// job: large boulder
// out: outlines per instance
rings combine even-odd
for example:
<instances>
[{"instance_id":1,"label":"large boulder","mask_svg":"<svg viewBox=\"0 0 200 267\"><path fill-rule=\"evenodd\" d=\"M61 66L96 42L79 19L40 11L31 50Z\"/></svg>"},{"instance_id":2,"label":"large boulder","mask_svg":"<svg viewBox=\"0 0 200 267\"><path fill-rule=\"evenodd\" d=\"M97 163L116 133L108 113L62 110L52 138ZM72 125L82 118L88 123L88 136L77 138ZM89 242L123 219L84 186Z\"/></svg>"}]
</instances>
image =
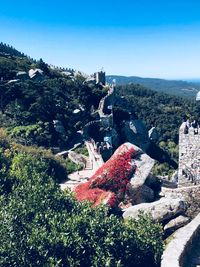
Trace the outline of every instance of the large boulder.
<instances>
[{"instance_id":1,"label":"large boulder","mask_svg":"<svg viewBox=\"0 0 200 267\"><path fill-rule=\"evenodd\" d=\"M81 184L75 189L75 194L77 199L81 201L84 200L91 200L95 205L100 203L103 201L105 202L103 198L102 190L111 194L106 195L107 203L111 206L118 206L122 207L143 202L149 202L154 200L154 191L149 187L145 183L148 176L154 163L155 162L138 147L130 143L125 143L118 148L110 159L100 167L87 183ZM93 202L91 196L91 195L95 195ZM102 201L99 201L98 194L101 199Z\"/></svg>"},{"instance_id":2,"label":"large boulder","mask_svg":"<svg viewBox=\"0 0 200 267\"><path fill-rule=\"evenodd\" d=\"M165 233L171 234L169 233L171 233L183 226L187 224L190 220L190 218L182 215L179 215L179 216L169 221L164 227L164 229Z\"/></svg>"},{"instance_id":3,"label":"large boulder","mask_svg":"<svg viewBox=\"0 0 200 267\"><path fill-rule=\"evenodd\" d=\"M155 197L155 193L154 192L151 188L144 184L137 186L132 186L130 183L129 186L127 188L125 198L125 202L130 204L135 205L142 203L151 202L153 201Z\"/></svg>"},{"instance_id":4,"label":"large boulder","mask_svg":"<svg viewBox=\"0 0 200 267\"><path fill-rule=\"evenodd\" d=\"M147 214L151 214L152 217L154 221L163 222L165 222L170 219L175 217L180 214L182 214L186 211L187 207L187 203L184 201L180 199L161 198L160 200L150 203L143 203L138 205L132 206L128 208L124 211L123 216L124 219L133 218L138 218L139 214L143 212Z\"/></svg>"},{"instance_id":5,"label":"large boulder","mask_svg":"<svg viewBox=\"0 0 200 267\"><path fill-rule=\"evenodd\" d=\"M122 134L124 139L133 144L141 148L145 151L147 150L150 144L150 141L148 137L148 132L143 122L139 119L133 119L135 120L126 121L123 128L122 129Z\"/></svg>"},{"instance_id":6,"label":"large boulder","mask_svg":"<svg viewBox=\"0 0 200 267\"><path fill-rule=\"evenodd\" d=\"M44 72L40 69L30 69L28 73L29 76L31 80L38 81L43 81L44 79Z\"/></svg>"},{"instance_id":7,"label":"large boulder","mask_svg":"<svg viewBox=\"0 0 200 267\"><path fill-rule=\"evenodd\" d=\"M134 146L134 148L137 152L136 156L135 156L134 160L136 167L136 169L133 175L130 180L129 186L127 188L126 192L126 196L125 198L129 200L132 204L139 204L145 202L150 202L154 200L154 192L146 183L147 179L149 176L153 166L154 166L154 160L151 158L140 149L138 147Z\"/></svg>"}]
</instances>

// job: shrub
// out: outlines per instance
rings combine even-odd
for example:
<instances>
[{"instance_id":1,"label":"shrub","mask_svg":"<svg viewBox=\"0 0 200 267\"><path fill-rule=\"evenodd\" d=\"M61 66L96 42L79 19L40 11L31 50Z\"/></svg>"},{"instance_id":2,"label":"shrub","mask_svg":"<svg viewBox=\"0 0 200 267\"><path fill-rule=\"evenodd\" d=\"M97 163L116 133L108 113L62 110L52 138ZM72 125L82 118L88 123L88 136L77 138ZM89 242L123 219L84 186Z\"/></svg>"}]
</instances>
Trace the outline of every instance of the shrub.
<instances>
[{"instance_id":1,"label":"shrub","mask_svg":"<svg viewBox=\"0 0 200 267\"><path fill-rule=\"evenodd\" d=\"M124 267L154 266L159 261L162 251L161 226L152 222L149 217L141 215L138 221L128 221L125 223L114 215L108 216L108 209L101 205L92 209L90 202L77 202L69 192L62 192L59 188L45 172L45 166L44 162L20 154L12 163L10 174L14 176L18 181L12 189L12 194L4 196L0 198L0 221L1 225L0 232L1 243L0 250L0 265L7 267L18 266L22 267L31 266L66 266L73 267L77 266L84 267L96 266L94 267L104 266L113 267L117 266Z\"/></svg>"}]
</instances>

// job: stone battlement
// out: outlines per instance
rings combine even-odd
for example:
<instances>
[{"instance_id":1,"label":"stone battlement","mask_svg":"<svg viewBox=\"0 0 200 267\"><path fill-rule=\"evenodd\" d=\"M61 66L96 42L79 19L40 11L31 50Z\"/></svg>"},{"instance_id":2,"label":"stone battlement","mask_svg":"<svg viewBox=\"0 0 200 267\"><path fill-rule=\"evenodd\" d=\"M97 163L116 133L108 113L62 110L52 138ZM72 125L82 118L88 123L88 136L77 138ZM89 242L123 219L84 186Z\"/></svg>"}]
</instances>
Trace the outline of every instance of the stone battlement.
<instances>
[{"instance_id":1,"label":"stone battlement","mask_svg":"<svg viewBox=\"0 0 200 267\"><path fill-rule=\"evenodd\" d=\"M179 132L179 160L178 179L178 183L181 187L182 186L200 183L200 130L199 126L195 128L193 127L187 127L187 123L185 121L181 126Z\"/></svg>"},{"instance_id":2,"label":"stone battlement","mask_svg":"<svg viewBox=\"0 0 200 267\"><path fill-rule=\"evenodd\" d=\"M186 122L183 122L181 126L179 132L179 137L180 135L180 134L184 134L185 138L187 138L187 136L191 136L193 137L197 135L199 139L200 137L200 128L198 125L196 128L192 127L192 126L188 128Z\"/></svg>"}]
</instances>

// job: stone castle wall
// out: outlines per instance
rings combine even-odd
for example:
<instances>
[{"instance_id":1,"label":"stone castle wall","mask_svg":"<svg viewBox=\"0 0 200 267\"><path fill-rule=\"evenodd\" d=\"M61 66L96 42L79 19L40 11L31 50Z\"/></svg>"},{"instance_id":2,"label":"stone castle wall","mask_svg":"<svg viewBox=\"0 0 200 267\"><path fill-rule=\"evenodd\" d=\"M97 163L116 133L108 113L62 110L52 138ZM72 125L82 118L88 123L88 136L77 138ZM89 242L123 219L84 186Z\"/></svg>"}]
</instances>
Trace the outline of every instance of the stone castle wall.
<instances>
[{"instance_id":1,"label":"stone castle wall","mask_svg":"<svg viewBox=\"0 0 200 267\"><path fill-rule=\"evenodd\" d=\"M179 186L186 186L188 185L200 183L200 128L196 128L190 127L187 133L186 124L187 123L183 123L180 128L179 133L179 161L178 178L178 182Z\"/></svg>"}]
</instances>

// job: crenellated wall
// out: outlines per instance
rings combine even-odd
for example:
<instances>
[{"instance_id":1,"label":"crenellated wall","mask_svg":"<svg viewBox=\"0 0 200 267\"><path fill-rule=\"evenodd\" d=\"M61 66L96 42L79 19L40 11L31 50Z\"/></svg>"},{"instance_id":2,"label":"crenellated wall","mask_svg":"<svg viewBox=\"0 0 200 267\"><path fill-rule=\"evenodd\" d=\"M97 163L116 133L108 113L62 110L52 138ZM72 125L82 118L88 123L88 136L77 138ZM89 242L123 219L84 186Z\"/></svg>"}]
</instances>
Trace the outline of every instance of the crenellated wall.
<instances>
[{"instance_id":1,"label":"crenellated wall","mask_svg":"<svg viewBox=\"0 0 200 267\"><path fill-rule=\"evenodd\" d=\"M178 185L181 186L186 186L188 185L200 183L200 128L196 128L190 127L187 132L186 123L184 122L181 126L179 132L179 159L178 180Z\"/></svg>"}]
</instances>

